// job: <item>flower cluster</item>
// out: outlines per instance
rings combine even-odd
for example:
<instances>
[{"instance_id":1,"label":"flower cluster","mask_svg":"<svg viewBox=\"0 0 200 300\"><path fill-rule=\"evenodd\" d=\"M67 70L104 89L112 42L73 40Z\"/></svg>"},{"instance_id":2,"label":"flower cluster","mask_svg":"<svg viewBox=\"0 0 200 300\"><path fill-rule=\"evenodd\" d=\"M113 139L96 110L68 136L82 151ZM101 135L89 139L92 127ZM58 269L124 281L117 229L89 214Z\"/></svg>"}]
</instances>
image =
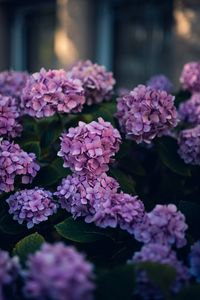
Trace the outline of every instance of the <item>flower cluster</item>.
<instances>
[{"instance_id":1,"label":"flower cluster","mask_svg":"<svg viewBox=\"0 0 200 300\"><path fill-rule=\"evenodd\" d=\"M45 69L41 69L39 73L34 73L29 79L26 84L25 88L23 89L22 102L21 104L25 114L38 118L48 117L53 115L57 112L66 113L75 113L81 111L85 102L84 90L80 81L67 78L67 73L63 70L52 70L46 71Z\"/></svg>"},{"instance_id":2,"label":"flower cluster","mask_svg":"<svg viewBox=\"0 0 200 300\"><path fill-rule=\"evenodd\" d=\"M186 164L199 165L200 165L200 125L199 125L194 128L188 129L183 130L179 133L178 140L179 147L178 152L181 158L183 159Z\"/></svg>"},{"instance_id":3,"label":"flower cluster","mask_svg":"<svg viewBox=\"0 0 200 300\"><path fill-rule=\"evenodd\" d=\"M28 80L29 76L26 72L12 71L3 71L5 72L0 72L0 94L7 96L10 96L16 99L16 100L20 100L22 91L25 85L27 80Z\"/></svg>"},{"instance_id":4,"label":"flower cluster","mask_svg":"<svg viewBox=\"0 0 200 300\"><path fill-rule=\"evenodd\" d=\"M167 92L167 93L171 93L173 88L173 86L171 82L165 75L161 74L153 76L152 76L147 83L147 86L149 86L157 90L163 90Z\"/></svg>"},{"instance_id":5,"label":"flower cluster","mask_svg":"<svg viewBox=\"0 0 200 300\"><path fill-rule=\"evenodd\" d=\"M19 117L20 115L18 107L15 99L9 96L4 96L0 94L0 135L9 137L14 138L20 135L22 130L22 126L19 122Z\"/></svg>"},{"instance_id":6,"label":"flower cluster","mask_svg":"<svg viewBox=\"0 0 200 300\"><path fill-rule=\"evenodd\" d=\"M200 62L192 62L185 64L181 74L180 80L180 84L181 82L183 88L192 92L200 92Z\"/></svg>"},{"instance_id":7,"label":"flower cluster","mask_svg":"<svg viewBox=\"0 0 200 300\"><path fill-rule=\"evenodd\" d=\"M35 154L31 153L27 153L21 149L19 145L5 140L1 140L0 143L0 192L9 192L14 190L14 184L15 178L18 174L22 176L21 180L23 184L30 183L37 173L40 167L35 161Z\"/></svg>"},{"instance_id":8,"label":"flower cluster","mask_svg":"<svg viewBox=\"0 0 200 300\"><path fill-rule=\"evenodd\" d=\"M100 66L96 64L94 64L90 61L89 60L85 61L80 61L75 65L72 68L68 73L69 78L79 79L82 83L85 91L86 101L88 105L89 105L102 102L104 100L110 100L115 82L115 81L111 72L107 72L104 66Z\"/></svg>"},{"instance_id":9,"label":"flower cluster","mask_svg":"<svg viewBox=\"0 0 200 300\"><path fill-rule=\"evenodd\" d=\"M134 231L135 238L139 241L146 243L144 244L153 243L157 243L167 245L176 245L179 249L179 247L183 247L186 243L185 232L188 227L185 221L185 216L179 211L177 211L177 207L172 204L167 205L156 205L154 209L151 212L147 213L142 223L137 226Z\"/></svg>"},{"instance_id":10,"label":"flower cluster","mask_svg":"<svg viewBox=\"0 0 200 300\"><path fill-rule=\"evenodd\" d=\"M146 272L139 263L150 262L158 263L162 265L167 265L175 269L176 273L176 278L171 287L171 293L177 293L184 285L188 283L189 279L189 272L186 266L183 265L182 262L177 259L175 252L171 250L169 246L151 243L147 245L144 245L140 251L135 253L130 263L133 263L137 265L136 272L136 280L137 286L136 293L140 294L144 300L159 299L164 299L162 292L151 280Z\"/></svg>"},{"instance_id":11,"label":"flower cluster","mask_svg":"<svg viewBox=\"0 0 200 300\"><path fill-rule=\"evenodd\" d=\"M9 197L6 201L9 206L9 213L13 215L13 219L18 221L19 224L22 224L23 222L27 223L27 228L29 229L33 227L34 225L47 220L49 216L53 215L57 210L57 206L54 202L52 193L41 188L36 187L33 189L27 189L19 191Z\"/></svg>"},{"instance_id":12,"label":"flower cluster","mask_svg":"<svg viewBox=\"0 0 200 300\"><path fill-rule=\"evenodd\" d=\"M58 185L57 192L54 194L58 197L62 207L72 214L75 218L80 216L84 216L87 223L93 222L98 226L103 228L108 227L116 227L119 225L121 228L130 232L133 230L135 224L142 221L144 214L144 208L143 203L139 200L137 196L133 197L127 194L121 193L117 193L119 186L115 179L111 178L104 173L97 177L91 177L75 174L64 179L59 187Z\"/></svg>"},{"instance_id":13,"label":"flower cluster","mask_svg":"<svg viewBox=\"0 0 200 300\"><path fill-rule=\"evenodd\" d=\"M69 300L93 300L93 295L94 285L92 281L93 279L93 266L85 260L85 257L77 252L75 248L68 246L67 248L63 243L58 243L53 245L47 244L43 244L41 249L34 254L30 255L27 262L27 269L24 274L25 284L24 292L27 297L32 299Z\"/></svg>"},{"instance_id":14,"label":"flower cluster","mask_svg":"<svg viewBox=\"0 0 200 300\"><path fill-rule=\"evenodd\" d=\"M68 132L63 134L61 138L61 149L58 153L59 156L63 157L64 161L64 167L69 167L73 171L82 174L93 174L97 176L108 170L108 164L111 160L112 156L118 151L121 138L118 130L113 128L109 122L105 122L102 118L98 118L98 122L94 121L88 124L83 122L79 122L79 126L75 128L70 128Z\"/></svg>"},{"instance_id":15,"label":"flower cluster","mask_svg":"<svg viewBox=\"0 0 200 300\"><path fill-rule=\"evenodd\" d=\"M186 101L181 103L179 107L179 116L182 121L187 122L194 125L200 124L200 93L194 93L190 99Z\"/></svg>"},{"instance_id":16,"label":"flower cluster","mask_svg":"<svg viewBox=\"0 0 200 300\"><path fill-rule=\"evenodd\" d=\"M148 86L139 85L127 95L123 97L118 99L117 110L117 117L122 130L126 135L127 138L134 140L138 143L145 142L150 144L151 140L157 136L161 136L170 129L176 126L178 121L176 109L174 105L174 97L164 91L154 89Z\"/></svg>"},{"instance_id":17,"label":"flower cluster","mask_svg":"<svg viewBox=\"0 0 200 300\"><path fill-rule=\"evenodd\" d=\"M4 296L3 295L3 289L4 287L13 283L17 277L17 273L18 273L20 268L19 265L18 257L9 258L9 253L0 249L0 297ZM3 300L2 297L1 300Z\"/></svg>"},{"instance_id":18,"label":"flower cluster","mask_svg":"<svg viewBox=\"0 0 200 300\"><path fill-rule=\"evenodd\" d=\"M192 275L196 278L197 282L200 282L200 241L197 241L197 242L193 244L191 248L191 252L189 257L190 263L190 271Z\"/></svg>"}]
</instances>

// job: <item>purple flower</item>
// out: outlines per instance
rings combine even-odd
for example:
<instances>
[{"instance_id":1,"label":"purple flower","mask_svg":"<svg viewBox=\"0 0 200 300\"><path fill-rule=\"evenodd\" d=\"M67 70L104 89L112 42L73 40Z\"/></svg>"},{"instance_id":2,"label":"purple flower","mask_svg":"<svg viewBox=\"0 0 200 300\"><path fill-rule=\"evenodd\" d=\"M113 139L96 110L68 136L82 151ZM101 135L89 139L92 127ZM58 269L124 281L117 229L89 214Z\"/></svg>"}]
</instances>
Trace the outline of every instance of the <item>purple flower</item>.
<instances>
[{"instance_id":1,"label":"purple flower","mask_svg":"<svg viewBox=\"0 0 200 300\"><path fill-rule=\"evenodd\" d=\"M94 64L90 61L89 60L85 61L80 61L76 63L68 73L69 78L79 79L82 83L85 91L86 100L88 105L89 105L102 102L104 100L110 100L115 82L115 81L111 72L107 72L104 66L96 65L98 64Z\"/></svg>"},{"instance_id":2,"label":"purple flower","mask_svg":"<svg viewBox=\"0 0 200 300\"><path fill-rule=\"evenodd\" d=\"M181 83L183 88L192 92L200 92L200 62L190 62L186 64L185 64L182 71L180 79L180 83Z\"/></svg>"},{"instance_id":3,"label":"purple flower","mask_svg":"<svg viewBox=\"0 0 200 300\"><path fill-rule=\"evenodd\" d=\"M53 115L57 112L66 113L75 113L81 111L85 102L84 91L80 81L78 80L67 79L67 73L63 70L52 70L46 71L45 69L41 69L39 73L34 73L29 79L23 91L22 100L22 108L25 114L38 118L48 117Z\"/></svg>"},{"instance_id":4,"label":"purple flower","mask_svg":"<svg viewBox=\"0 0 200 300\"><path fill-rule=\"evenodd\" d=\"M143 299L147 300L158 299L164 299L164 296L162 292L149 277L145 270L138 264L146 262L158 263L162 265L167 265L175 269L176 273L176 278L174 283L172 284L171 289L172 294L178 292L182 287L188 283L190 277L189 272L186 266L184 266L182 262L177 259L176 254L170 247L164 245L149 243L151 244L144 245L140 251L141 252L135 252L134 256L130 262L136 264L137 268L136 269L136 282L137 284L136 293L140 295Z\"/></svg>"},{"instance_id":5,"label":"purple flower","mask_svg":"<svg viewBox=\"0 0 200 300\"><path fill-rule=\"evenodd\" d=\"M110 227L116 227L118 226L122 229L132 233L136 224L142 222L144 215L144 206L137 196L132 196L122 193L117 193L119 186L116 180L104 173L97 177L74 174L69 176L63 180L60 186L59 185L55 194L58 197L62 207L72 214L74 218L82 216L85 217L85 221L88 223L94 222L98 226L103 228Z\"/></svg>"},{"instance_id":6,"label":"purple flower","mask_svg":"<svg viewBox=\"0 0 200 300\"><path fill-rule=\"evenodd\" d=\"M118 89L117 92L118 97L122 97L130 93L130 90L126 88L122 87Z\"/></svg>"},{"instance_id":7,"label":"purple flower","mask_svg":"<svg viewBox=\"0 0 200 300\"><path fill-rule=\"evenodd\" d=\"M59 185L55 194L58 197L61 204L61 207L65 209L72 214L74 218L81 216L86 216L90 215L93 216L96 212L94 205L95 204L96 206L98 202L109 202L113 194L117 193L119 186L116 180L110 177L104 173L99 176L95 177L75 174L67 176L62 182L60 186Z\"/></svg>"},{"instance_id":8,"label":"purple flower","mask_svg":"<svg viewBox=\"0 0 200 300\"><path fill-rule=\"evenodd\" d=\"M171 93L173 88L173 86L171 82L166 76L162 74L160 74L152 76L146 84L151 87L157 90L163 90L167 92L167 93Z\"/></svg>"},{"instance_id":9,"label":"purple flower","mask_svg":"<svg viewBox=\"0 0 200 300\"><path fill-rule=\"evenodd\" d=\"M143 223L139 224L135 229L134 233L135 237L138 241L144 242L145 244L152 243L159 243L165 245L171 245L175 244L178 248L183 247L186 243L185 232L188 227L185 221L185 216L179 211L177 211L177 207L172 204L167 205L156 205L154 209L151 212L147 213L145 219L144 217Z\"/></svg>"},{"instance_id":10,"label":"purple flower","mask_svg":"<svg viewBox=\"0 0 200 300\"><path fill-rule=\"evenodd\" d=\"M94 121L88 124L83 122L79 122L79 126L74 128L70 128L67 133L62 134L61 141L61 149L58 153L58 156L63 157L64 161L64 167L69 167L73 171L82 174L93 174L97 176L108 170L108 164L111 160L111 159L119 149L119 145L121 141L121 137L117 129L113 128L113 127L109 122L105 122L102 118L98 118L98 122Z\"/></svg>"},{"instance_id":11,"label":"purple flower","mask_svg":"<svg viewBox=\"0 0 200 300\"><path fill-rule=\"evenodd\" d=\"M190 99L180 104L179 109L179 116L181 120L192 124L196 125L200 124L200 93L194 93Z\"/></svg>"},{"instance_id":12,"label":"purple flower","mask_svg":"<svg viewBox=\"0 0 200 300\"><path fill-rule=\"evenodd\" d=\"M178 152L180 156L184 161L186 164L199 165L200 165L200 125L199 125L194 128L183 130L179 133L178 140L179 147Z\"/></svg>"},{"instance_id":13,"label":"purple flower","mask_svg":"<svg viewBox=\"0 0 200 300\"><path fill-rule=\"evenodd\" d=\"M36 176L37 172L40 168L36 162L36 157L34 153L27 153L21 149L19 145L5 140L1 140L0 143L0 192L9 192L14 190L14 186L15 178L18 175L22 176L21 179L22 183L25 184L32 182L32 179Z\"/></svg>"},{"instance_id":14,"label":"purple flower","mask_svg":"<svg viewBox=\"0 0 200 300\"><path fill-rule=\"evenodd\" d=\"M93 267L90 263L86 261L84 256L76 251L74 247L68 246L68 247L61 243L59 243L52 245L44 243L41 249L34 254L30 255L27 262L27 269L24 274L25 284L24 292L27 298L36 299L63 300L93 300L93 295L94 285L92 281L93 279Z\"/></svg>"},{"instance_id":15,"label":"purple flower","mask_svg":"<svg viewBox=\"0 0 200 300\"><path fill-rule=\"evenodd\" d=\"M4 96L0 94L0 134L1 136L5 136L13 138L20 135L22 130L22 126L19 122L19 115L20 117L19 109L14 98L8 96Z\"/></svg>"},{"instance_id":16,"label":"purple flower","mask_svg":"<svg viewBox=\"0 0 200 300\"><path fill-rule=\"evenodd\" d=\"M10 96L18 100L21 98L21 94L24 87L29 76L26 72L12 71L3 71L5 72L0 72L0 94L4 95L5 96Z\"/></svg>"},{"instance_id":17,"label":"purple flower","mask_svg":"<svg viewBox=\"0 0 200 300\"><path fill-rule=\"evenodd\" d=\"M6 286L11 286L17 277L18 273L20 268L18 258L16 257L10 258L9 253L0 249L0 298L1 300L5 299L6 300L8 298L4 298L4 291L3 291Z\"/></svg>"},{"instance_id":18,"label":"purple flower","mask_svg":"<svg viewBox=\"0 0 200 300\"><path fill-rule=\"evenodd\" d=\"M10 196L6 201L9 206L9 213L13 215L13 219L18 221L19 224L22 224L23 222L27 223L27 227L28 229L32 228L35 224L38 224L49 219L47 218L57 212L57 205L53 200L53 196L51 192L47 191L42 188L34 187L36 188L30 190L26 189L21 191L16 192L15 194Z\"/></svg>"},{"instance_id":19,"label":"purple flower","mask_svg":"<svg viewBox=\"0 0 200 300\"><path fill-rule=\"evenodd\" d=\"M123 97L118 99L117 110L117 117L122 130L126 134L126 138L134 140L138 143L145 142L150 144L151 140L157 136L161 136L170 129L176 126L178 122L176 109L174 105L174 97L168 94L164 91L154 89L148 86L139 85L127 95Z\"/></svg>"},{"instance_id":20,"label":"purple flower","mask_svg":"<svg viewBox=\"0 0 200 300\"><path fill-rule=\"evenodd\" d=\"M196 278L197 282L200 282L200 241L198 241L191 246L191 251L189 256L190 264L190 273Z\"/></svg>"}]
</instances>

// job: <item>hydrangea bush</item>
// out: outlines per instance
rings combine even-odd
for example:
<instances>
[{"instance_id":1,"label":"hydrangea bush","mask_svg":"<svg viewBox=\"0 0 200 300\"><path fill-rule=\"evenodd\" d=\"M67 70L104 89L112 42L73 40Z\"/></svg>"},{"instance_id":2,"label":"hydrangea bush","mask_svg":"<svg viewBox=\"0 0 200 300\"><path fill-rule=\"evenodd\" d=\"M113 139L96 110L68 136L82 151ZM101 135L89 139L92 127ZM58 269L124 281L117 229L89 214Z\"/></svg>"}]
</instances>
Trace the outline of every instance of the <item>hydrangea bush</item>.
<instances>
[{"instance_id":1,"label":"hydrangea bush","mask_svg":"<svg viewBox=\"0 0 200 300\"><path fill-rule=\"evenodd\" d=\"M180 90L175 93L172 82L163 74L153 76L146 84L142 83L131 90L125 87L115 90L115 80L112 73L105 68L89 61L78 62L69 70L45 70L44 68L33 74L11 71L0 72L0 300L134 300L169 300L200 299L200 205L199 201L200 153L200 63L196 62L186 64L180 76Z\"/></svg>"}]
</instances>

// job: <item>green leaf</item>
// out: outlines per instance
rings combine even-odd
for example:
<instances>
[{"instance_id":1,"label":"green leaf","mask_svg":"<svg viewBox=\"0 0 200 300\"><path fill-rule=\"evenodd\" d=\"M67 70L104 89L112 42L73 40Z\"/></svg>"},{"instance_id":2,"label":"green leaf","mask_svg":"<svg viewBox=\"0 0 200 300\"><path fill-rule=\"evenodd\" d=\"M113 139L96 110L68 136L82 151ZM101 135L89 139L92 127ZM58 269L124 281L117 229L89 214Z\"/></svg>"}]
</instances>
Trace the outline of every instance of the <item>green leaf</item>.
<instances>
[{"instance_id":1,"label":"green leaf","mask_svg":"<svg viewBox=\"0 0 200 300\"><path fill-rule=\"evenodd\" d=\"M186 287L179 293L174 297L173 296L173 300L199 300L200 298L200 284L195 284L195 285L187 287Z\"/></svg>"},{"instance_id":2,"label":"green leaf","mask_svg":"<svg viewBox=\"0 0 200 300\"><path fill-rule=\"evenodd\" d=\"M55 226L55 227L58 233L63 237L67 239L75 242L84 243L88 243L103 239L106 237L110 237L106 232L106 231L101 229L97 227L92 224L88 224L84 222L85 221L79 219L75 220L71 217L68 218Z\"/></svg>"},{"instance_id":3,"label":"green leaf","mask_svg":"<svg viewBox=\"0 0 200 300\"><path fill-rule=\"evenodd\" d=\"M52 163L52 167L54 167L57 171L59 173L60 177L65 177L70 174L71 174L71 172L69 168L64 168L63 165L64 162L63 159L58 157L58 158L55 159Z\"/></svg>"},{"instance_id":4,"label":"green leaf","mask_svg":"<svg viewBox=\"0 0 200 300\"><path fill-rule=\"evenodd\" d=\"M41 154L41 150L39 141L29 141L31 142L27 142L23 144L21 144L21 145L24 151L28 152L29 153L35 153L37 158L39 158Z\"/></svg>"},{"instance_id":5,"label":"green leaf","mask_svg":"<svg viewBox=\"0 0 200 300\"><path fill-rule=\"evenodd\" d=\"M135 278L134 269L133 265L129 265L127 264L128 265L123 265L113 269L113 270L105 272L104 273L99 275L97 281L96 299L99 300L129 300L133 299L133 295Z\"/></svg>"},{"instance_id":6,"label":"green leaf","mask_svg":"<svg viewBox=\"0 0 200 300\"><path fill-rule=\"evenodd\" d=\"M26 229L23 225L19 225L18 222L13 220L11 215L9 215L7 210L2 210L0 216L0 231L7 234L13 235L17 235L22 233L26 231Z\"/></svg>"},{"instance_id":7,"label":"green leaf","mask_svg":"<svg viewBox=\"0 0 200 300\"><path fill-rule=\"evenodd\" d=\"M124 192L132 194L135 194L135 183L132 179L132 178L128 176L118 169L111 168L110 170L111 176L113 176L118 182L119 183L122 190Z\"/></svg>"},{"instance_id":8,"label":"green leaf","mask_svg":"<svg viewBox=\"0 0 200 300\"><path fill-rule=\"evenodd\" d=\"M31 254L35 252L40 249L41 245L45 242L44 238L40 234L36 233L29 235L24 238L18 242L15 246L13 250L13 255L15 255L19 256L21 262L24 263L26 260L29 254Z\"/></svg>"},{"instance_id":9,"label":"green leaf","mask_svg":"<svg viewBox=\"0 0 200 300\"><path fill-rule=\"evenodd\" d=\"M46 148L53 144L59 137L60 136L62 131L62 127L60 123L61 122L55 121L53 122L47 126L45 130L43 130L43 132L41 136L41 144L42 148Z\"/></svg>"},{"instance_id":10,"label":"green leaf","mask_svg":"<svg viewBox=\"0 0 200 300\"><path fill-rule=\"evenodd\" d=\"M191 171L190 169L184 162L177 153L178 147L176 140L172 138L168 137L162 137L164 138L160 138L157 142L157 147L159 156L161 160L164 164L167 167L172 171L180 175L186 176L190 176L191 175Z\"/></svg>"},{"instance_id":11,"label":"green leaf","mask_svg":"<svg viewBox=\"0 0 200 300\"><path fill-rule=\"evenodd\" d=\"M176 277L176 270L172 267L168 265L164 265L159 263L151 262L143 262L135 265L135 267L139 269L140 270L145 270L149 279L150 279L152 283L162 291L166 298L169 296L170 292L170 288L175 281Z\"/></svg>"},{"instance_id":12,"label":"green leaf","mask_svg":"<svg viewBox=\"0 0 200 300\"><path fill-rule=\"evenodd\" d=\"M180 201L179 206L180 211L185 215L186 219L186 223L188 224L190 232L192 232L193 236L194 234L196 238L200 238L200 234L199 230L200 226L200 205L192 202L186 201Z\"/></svg>"},{"instance_id":13,"label":"green leaf","mask_svg":"<svg viewBox=\"0 0 200 300\"><path fill-rule=\"evenodd\" d=\"M61 176L62 175L58 173L60 172L53 166L49 165L50 166L45 166L41 168L33 182L35 186L36 185L49 186L54 184L58 182L60 180Z\"/></svg>"}]
</instances>

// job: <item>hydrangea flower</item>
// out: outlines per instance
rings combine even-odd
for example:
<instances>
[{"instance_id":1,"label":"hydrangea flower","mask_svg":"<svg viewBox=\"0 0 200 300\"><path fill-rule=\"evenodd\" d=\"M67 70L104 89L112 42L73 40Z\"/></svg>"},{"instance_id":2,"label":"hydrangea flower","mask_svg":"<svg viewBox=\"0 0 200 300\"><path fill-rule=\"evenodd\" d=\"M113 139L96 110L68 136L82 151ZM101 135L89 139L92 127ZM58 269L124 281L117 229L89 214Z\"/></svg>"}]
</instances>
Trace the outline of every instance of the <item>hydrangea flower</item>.
<instances>
[{"instance_id":1,"label":"hydrangea flower","mask_svg":"<svg viewBox=\"0 0 200 300\"><path fill-rule=\"evenodd\" d=\"M179 211L177 211L177 207L173 204L167 205L156 205L154 209L150 212L146 214L146 216L141 224L135 228L134 234L136 239L147 244L150 243L158 243L166 245L175 245L179 248L184 246L186 243L185 232L188 227L185 221L185 216Z\"/></svg>"},{"instance_id":2,"label":"hydrangea flower","mask_svg":"<svg viewBox=\"0 0 200 300\"><path fill-rule=\"evenodd\" d=\"M199 165L200 165L200 125L199 125L194 128L183 130L179 133L178 140L179 147L178 152L180 156L184 161L186 164Z\"/></svg>"},{"instance_id":3,"label":"hydrangea flower","mask_svg":"<svg viewBox=\"0 0 200 300\"><path fill-rule=\"evenodd\" d=\"M115 227L119 226L121 229L126 230L132 233L134 229L135 224L142 222L144 215L144 206L137 196L131 196L122 192L118 194L117 192L119 185L116 180L104 173L97 177L90 177L83 175L72 174L63 180L60 186L59 185L55 194L58 197L62 207L72 214L74 218L84 216L87 223L93 222L98 226L103 228L110 227Z\"/></svg>"},{"instance_id":4,"label":"hydrangea flower","mask_svg":"<svg viewBox=\"0 0 200 300\"><path fill-rule=\"evenodd\" d=\"M190 99L180 104L178 113L181 120L195 125L200 124L200 93L194 93Z\"/></svg>"},{"instance_id":5,"label":"hydrangea flower","mask_svg":"<svg viewBox=\"0 0 200 300\"><path fill-rule=\"evenodd\" d=\"M190 277L189 272L186 266L184 266L182 262L177 259L176 254L171 248L165 245L150 243L151 244L144 245L140 251L135 253L130 263L138 264L145 262L152 262L170 266L175 269L176 273L176 281L172 284L171 289L172 294L178 292L182 287L188 283ZM164 295L163 295L161 290L153 283L144 269L142 269L142 266L138 265L136 269L136 282L137 284L136 293L140 295L143 299L147 300L156 299L164 299Z\"/></svg>"},{"instance_id":6,"label":"hydrangea flower","mask_svg":"<svg viewBox=\"0 0 200 300\"><path fill-rule=\"evenodd\" d=\"M22 108L25 114L38 118L48 117L53 115L57 112L66 113L76 113L81 111L85 102L84 90L80 81L78 80L67 79L67 73L63 70L52 70L46 71L43 67L38 73L34 73L29 79L26 84L25 88L23 89L22 102Z\"/></svg>"},{"instance_id":7,"label":"hydrangea flower","mask_svg":"<svg viewBox=\"0 0 200 300\"><path fill-rule=\"evenodd\" d=\"M122 97L130 93L130 90L126 88L122 87L117 90L117 95L118 97Z\"/></svg>"},{"instance_id":8,"label":"hydrangea flower","mask_svg":"<svg viewBox=\"0 0 200 300\"><path fill-rule=\"evenodd\" d=\"M28 80L29 76L26 72L14 71L2 71L4 72L0 72L0 94L7 96L10 96L14 98L19 100L21 97L22 91L25 85L27 80Z\"/></svg>"},{"instance_id":9,"label":"hydrangea flower","mask_svg":"<svg viewBox=\"0 0 200 300\"><path fill-rule=\"evenodd\" d=\"M9 137L14 138L20 135L22 130L22 126L19 122L19 117L20 115L18 107L14 98L8 96L4 96L0 94L0 135Z\"/></svg>"},{"instance_id":10,"label":"hydrangea flower","mask_svg":"<svg viewBox=\"0 0 200 300\"><path fill-rule=\"evenodd\" d=\"M89 105L102 102L104 100L110 100L115 82L113 75L111 72L107 72L104 66L101 66L97 64L93 64L91 61L87 60L88 61L80 61L76 64L69 70L68 75L71 78L77 79L81 80L82 83L85 91L86 101L88 105Z\"/></svg>"},{"instance_id":11,"label":"hydrangea flower","mask_svg":"<svg viewBox=\"0 0 200 300\"><path fill-rule=\"evenodd\" d=\"M69 167L73 171L82 174L93 174L97 176L108 170L108 164L111 160L111 159L119 149L119 145L121 141L120 135L117 129L113 128L113 127L109 122L105 122L102 118L98 118L98 122L94 121L88 124L83 122L79 122L79 126L74 128L70 128L67 133L62 134L61 141L61 150L58 152L58 156L63 157L64 161L64 167Z\"/></svg>"},{"instance_id":12,"label":"hydrangea flower","mask_svg":"<svg viewBox=\"0 0 200 300\"><path fill-rule=\"evenodd\" d=\"M20 269L18 258L19 257L16 257L10 258L9 253L0 249L0 299L2 300L6 299L5 300L8 298L4 298L4 289L6 286L10 288L11 284L16 280L18 273Z\"/></svg>"},{"instance_id":13,"label":"hydrangea flower","mask_svg":"<svg viewBox=\"0 0 200 300\"><path fill-rule=\"evenodd\" d=\"M19 191L9 197L6 201L9 206L9 213L13 215L13 219L18 221L19 224L26 223L28 229L32 228L36 224L38 224L49 219L47 218L57 212L57 204L53 200L53 196L51 192L47 191L42 188L35 187L34 189L27 189Z\"/></svg>"},{"instance_id":14,"label":"hydrangea flower","mask_svg":"<svg viewBox=\"0 0 200 300\"><path fill-rule=\"evenodd\" d=\"M18 144L4 140L0 140L0 192L9 192L14 190L14 185L15 179L17 175L22 176L21 179L22 183L25 184L32 182L32 179L36 176L37 172L40 168L36 161L36 157L34 153L28 153L22 150Z\"/></svg>"},{"instance_id":15,"label":"hydrangea flower","mask_svg":"<svg viewBox=\"0 0 200 300\"><path fill-rule=\"evenodd\" d=\"M162 74L157 74L159 75L152 76L149 80L148 82L147 80L147 86L149 86L157 90L163 90L167 92L167 93L171 93L172 92L173 86L171 82L166 76Z\"/></svg>"},{"instance_id":16,"label":"hydrangea flower","mask_svg":"<svg viewBox=\"0 0 200 300\"><path fill-rule=\"evenodd\" d=\"M200 92L200 62L190 62L186 64L185 64L182 71L180 79L180 83L181 83L183 88L192 92Z\"/></svg>"},{"instance_id":17,"label":"hydrangea flower","mask_svg":"<svg viewBox=\"0 0 200 300\"><path fill-rule=\"evenodd\" d=\"M189 256L190 264L190 273L196 278L197 282L200 282L200 241L198 241L191 246L191 251Z\"/></svg>"},{"instance_id":18,"label":"hydrangea flower","mask_svg":"<svg viewBox=\"0 0 200 300\"><path fill-rule=\"evenodd\" d=\"M117 117L122 130L126 134L126 138L134 140L138 143L144 142L149 143L157 136L162 136L166 132L177 125L178 122L176 109L174 105L174 97L164 91L154 89L143 85L139 85L127 95L123 97L118 99L117 110Z\"/></svg>"},{"instance_id":19,"label":"hydrangea flower","mask_svg":"<svg viewBox=\"0 0 200 300\"><path fill-rule=\"evenodd\" d=\"M27 262L27 269L24 274L25 284L24 292L27 298L36 299L63 300L93 300L93 295L94 285L92 281L93 279L93 267L90 263L86 261L84 256L76 251L74 247L69 246L59 243L52 245L46 243L43 244L41 249L34 254L30 255Z\"/></svg>"}]
</instances>

